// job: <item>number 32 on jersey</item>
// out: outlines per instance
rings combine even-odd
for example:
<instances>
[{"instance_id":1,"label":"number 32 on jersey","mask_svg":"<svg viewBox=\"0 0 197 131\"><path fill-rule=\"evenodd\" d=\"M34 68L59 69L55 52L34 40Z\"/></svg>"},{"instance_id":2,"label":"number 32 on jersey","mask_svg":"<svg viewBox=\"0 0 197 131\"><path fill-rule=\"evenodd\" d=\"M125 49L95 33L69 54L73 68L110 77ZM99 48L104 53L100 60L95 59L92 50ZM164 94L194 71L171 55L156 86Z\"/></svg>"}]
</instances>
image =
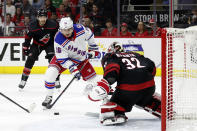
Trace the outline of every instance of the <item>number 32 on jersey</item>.
<instances>
[{"instance_id":1,"label":"number 32 on jersey","mask_svg":"<svg viewBox=\"0 0 197 131\"><path fill-rule=\"evenodd\" d=\"M137 58L123 58L122 61L126 66L127 69L132 69L139 68L143 68L146 66L142 66L140 62Z\"/></svg>"}]
</instances>

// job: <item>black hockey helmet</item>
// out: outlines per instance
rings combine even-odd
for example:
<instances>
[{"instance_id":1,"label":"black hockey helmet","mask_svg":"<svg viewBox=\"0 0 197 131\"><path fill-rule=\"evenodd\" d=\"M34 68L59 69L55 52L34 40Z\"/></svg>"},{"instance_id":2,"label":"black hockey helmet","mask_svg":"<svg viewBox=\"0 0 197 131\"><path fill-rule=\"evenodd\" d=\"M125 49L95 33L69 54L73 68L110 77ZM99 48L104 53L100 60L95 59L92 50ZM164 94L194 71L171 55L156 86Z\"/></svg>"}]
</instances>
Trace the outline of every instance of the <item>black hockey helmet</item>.
<instances>
[{"instance_id":1,"label":"black hockey helmet","mask_svg":"<svg viewBox=\"0 0 197 131\"><path fill-rule=\"evenodd\" d=\"M37 12L37 17L42 16L46 16L47 18L47 11L44 9L39 9Z\"/></svg>"}]
</instances>

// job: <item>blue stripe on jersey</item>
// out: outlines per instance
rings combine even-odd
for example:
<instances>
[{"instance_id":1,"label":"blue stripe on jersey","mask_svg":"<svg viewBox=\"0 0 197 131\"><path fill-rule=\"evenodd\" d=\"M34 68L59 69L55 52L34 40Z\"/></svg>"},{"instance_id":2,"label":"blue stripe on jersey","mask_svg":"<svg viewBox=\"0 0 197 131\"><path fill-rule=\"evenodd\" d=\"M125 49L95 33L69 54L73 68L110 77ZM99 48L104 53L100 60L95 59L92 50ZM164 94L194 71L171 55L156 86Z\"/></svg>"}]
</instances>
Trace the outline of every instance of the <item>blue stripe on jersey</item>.
<instances>
[{"instance_id":1,"label":"blue stripe on jersey","mask_svg":"<svg viewBox=\"0 0 197 131\"><path fill-rule=\"evenodd\" d=\"M76 31L76 33L80 32L85 29L83 27L81 24L74 24L73 26L75 31Z\"/></svg>"},{"instance_id":2,"label":"blue stripe on jersey","mask_svg":"<svg viewBox=\"0 0 197 131\"><path fill-rule=\"evenodd\" d=\"M61 32L58 32L55 37L55 42L64 47L66 46L64 45L66 45L71 41L66 38L66 36L65 38Z\"/></svg>"},{"instance_id":3,"label":"blue stripe on jersey","mask_svg":"<svg viewBox=\"0 0 197 131\"><path fill-rule=\"evenodd\" d=\"M85 32L85 31L84 27L80 24L75 24L73 25L75 32L76 30L76 37L78 37L84 34Z\"/></svg>"},{"instance_id":4,"label":"blue stripe on jersey","mask_svg":"<svg viewBox=\"0 0 197 131\"><path fill-rule=\"evenodd\" d=\"M93 36L93 32L91 35L87 40L88 40Z\"/></svg>"},{"instance_id":5,"label":"blue stripe on jersey","mask_svg":"<svg viewBox=\"0 0 197 131\"><path fill-rule=\"evenodd\" d=\"M77 33L76 32L76 37L78 37L86 33L85 32L83 29L82 31L81 31Z\"/></svg>"},{"instance_id":6,"label":"blue stripe on jersey","mask_svg":"<svg viewBox=\"0 0 197 131\"><path fill-rule=\"evenodd\" d=\"M98 46L95 44L90 45L92 44L90 44L88 48L90 50L98 50Z\"/></svg>"},{"instance_id":7,"label":"blue stripe on jersey","mask_svg":"<svg viewBox=\"0 0 197 131\"><path fill-rule=\"evenodd\" d=\"M64 47L71 41L67 39L63 42L65 43L60 44Z\"/></svg>"},{"instance_id":8,"label":"blue stripe on jersey","mask_svg":"<svg viewBox=\"0 0 197 131\"><path fill-rule=\"evenodd\" d=\"M58 63L63 64L67 61L71 59L69 58L64 58L62 59L57 59Z\"/></svg>"},{"instance_id":9,"label":"blue stripe on jersey","mask_svg":"<svg viewBox=\"0 0 197 131\"><path fill-rule=\"evenodd\" d=\"M82 61L75 59L72 58L71 61L76 64L79 64L81 61L82 63Z\"/></svg>"}]
</instances>

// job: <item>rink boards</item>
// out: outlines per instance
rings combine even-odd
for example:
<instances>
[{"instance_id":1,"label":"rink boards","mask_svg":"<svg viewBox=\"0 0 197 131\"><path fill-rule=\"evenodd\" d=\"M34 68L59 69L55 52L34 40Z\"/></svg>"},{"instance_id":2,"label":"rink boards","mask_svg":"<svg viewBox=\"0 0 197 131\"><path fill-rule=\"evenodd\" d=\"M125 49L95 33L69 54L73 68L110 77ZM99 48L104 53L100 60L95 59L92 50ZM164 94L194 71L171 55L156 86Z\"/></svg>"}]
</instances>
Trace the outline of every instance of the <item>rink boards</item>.
<instances>
[{"instance_id":1,"label":"rink boards","mask_svg":"<svg viewBox=\"0 0 197 131\"><path fill-rule=\"evenodd\" d=\"M139 53L148 57L154 61L157 67L157 75L161 75L161 65L160 67L161 59L161 38L102 38L98 37L100 38L95 38L96 43L99 45L99 55L96 59L91 59L90 61L95 69L97 74L103 74L103 72L102 67L100 62L102 58L105 54L109 45L113 42L117 41L118 42L122 43L126 51L134 51ZM0 74L21 74L25 63L26 57L23 55L22 50L22 43L24 42L24 38L0 38ZM45 73L46 70L48 65L48 61L45 58L45 52L43 51L40 55L38 60L36 61L32 70L31 73L36 74L41 74ZM69 73L68 71L64 71L65 74Z\"/></svg>"}]
</instances>

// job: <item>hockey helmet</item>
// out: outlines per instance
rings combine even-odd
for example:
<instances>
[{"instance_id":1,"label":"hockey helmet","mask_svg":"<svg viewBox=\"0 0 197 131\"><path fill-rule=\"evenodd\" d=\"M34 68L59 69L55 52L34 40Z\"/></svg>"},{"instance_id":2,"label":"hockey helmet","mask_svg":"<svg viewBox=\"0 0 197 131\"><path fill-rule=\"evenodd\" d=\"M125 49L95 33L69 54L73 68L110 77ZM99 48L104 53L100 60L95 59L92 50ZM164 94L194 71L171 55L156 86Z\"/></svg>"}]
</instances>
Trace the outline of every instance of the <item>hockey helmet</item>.
<instances>
[{"instance_id":1,"label":"hockey helmet","mask_svg":"<svg viewBox=\"0 0 197 131\"><path fill-rule=\"evenodd\" d=\"M37 12L37 17L44 16L48 17L47 16L47 11L44 9L39 9Z\"/></svg>"},{"instance_id":2,"label":"hockey helmet","mask_svg":"<svg viewBox=\"0 0 197 131\"><path fill-rule=\"evenodd\" d=\"M122 44L121 44L118 42L113 42L109 47L107 52L110 53L124 52L124 50Z\"/></svg>"},{"instance_id":3,"label":"hockey helmet","mask_svg":"<svg viewBox=\"0 0 197 131\"><path fill-rule=\"evenodd\" d=\"M73 27L73 22L71 18L69 17L65 17L61 19L59 24L59 28L62 29L69 29Z\"/></svg>"}]
</instances>

